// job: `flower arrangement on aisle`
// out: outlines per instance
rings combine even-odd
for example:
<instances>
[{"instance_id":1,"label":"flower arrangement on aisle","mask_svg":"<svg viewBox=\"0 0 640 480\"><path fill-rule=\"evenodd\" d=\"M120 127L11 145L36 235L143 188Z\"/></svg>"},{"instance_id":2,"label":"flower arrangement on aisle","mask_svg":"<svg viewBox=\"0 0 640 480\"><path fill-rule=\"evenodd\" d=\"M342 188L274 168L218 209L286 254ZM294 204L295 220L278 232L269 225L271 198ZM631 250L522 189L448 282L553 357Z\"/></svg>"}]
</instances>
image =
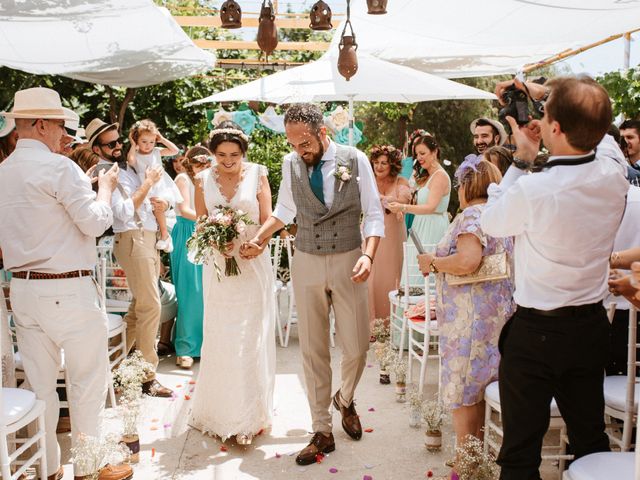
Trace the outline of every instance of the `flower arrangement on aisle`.
<instances>
[{"instance_id":1,"label":"flower arrangement on aisle","mask_svg":"<svg viewBox=\"0 0 640 480\"><path fill-rule=\"evenodd\" d=\"M436 452L441 449L442 441L442 426L445 416L445 409L443 404L436 399L425 402L422 412L422 418L426 426L425 439L425 445L428 451L432 452Z\"/></svg>"},{"instance_id":2,"label":"flower arrangement on aisle","mask_svg":"<svg viewBox=\"0 0 640 480\"><path fill-rule=\"evenodd\" d=\"M497 480L499 477L500 470L492 455L484 452L482 441L472 435L468 435L465 439L464 443L456 448L455 470L458 475L459 480Z\"/></svg>"},{"instance_id":3,"label":"flower arrangement on aisle","mask_svg":"<svg viewBox=\"0 0 640 480\"><path fill-rule=\"evenodd\" d=\"M424 401L422 393L414 387L411 390L408 396L408 402L410 407L409 424L411 428L416 428L420 427L422 419L422 413L424 406Z\"/></svg>"},{"instance_id":4,"label":"flower arrangement on aisle","mask_svg":"<svg viewBox=\"0 0 640 480\"><path fill-rule=\"evenodd\" d=\"M384 319L376 319L374 325L372 335L375 339L374 350L375 355L380 367L379 380L381 384L390 384L390 378L388 370L389 360L394 352L389 341L390 335L390 329L389 325L386 325Z\"/></svg>"},{"instance_id":5,"label":"flower arrangement on aisle","mask_svg":"<svg viewBox=\"0 0 640 480\"><path fill-rule=\"evenodd\" d=\"M125 462L129 457L129 450L118 439L117 435L108 435L101 439L94 437L85 435L81 433L78 438L76 446L71 448L71 461L76 465L78 469L84 472L89 472L85 478L89 480L96 480L99 478L101 469L108 464L112 464L116 465Z\"/></svg>"},{"instance_id":6,"label":"flower arrangement on aisle","mask_svg":"<svg viewBox=\"0 0 640 480\"><path fill-rule=\"evenodd\" d=\"M253 225L254 223L245 212L227 206L219 205L207 216L203 215L197 220L194 232L187 242L187 247L189 251L189 260L197 264L205 263L208 258L212 257L214 250L221 252L227 252L228 246L241 235L245 232L247 225ZM236 276L241 273L235 258L227 253L223 253L225 257L225 277ZM221 268L214 260L214 265L218 281L221 281Z\"/></svg>"},{"instance_id":7,"label":"flower arrangement on aisle","mask_svg":"<svg viewBox=\"0 0 640 480\"><path fill-rule=\"evenodd\" d=\"M142 383L147 380L154 370L152 365L144 359L140 351L136 350L121 362L114 372L114 385L121 392L119 408L123 423L123 433L121 442L125 444L130 453L131 461L135 463L138 461L140 446L137 426L137 422L141 407L142 395Z\"/></svg>"},{"instance_id":8,"label":"flower arrangement on aisle","mask_svg":"<svg viewBox=\"0 0 640 480\"><path fill-rule=\"evenodd\" d=\"M406 401L406 384L407 366L407 362L405 361L394 352L393 361L389 364L391 365L391 369L395 377L396 383L395 389L396 395L396 401L402 403Z\"/></svg>"}]
</instances>

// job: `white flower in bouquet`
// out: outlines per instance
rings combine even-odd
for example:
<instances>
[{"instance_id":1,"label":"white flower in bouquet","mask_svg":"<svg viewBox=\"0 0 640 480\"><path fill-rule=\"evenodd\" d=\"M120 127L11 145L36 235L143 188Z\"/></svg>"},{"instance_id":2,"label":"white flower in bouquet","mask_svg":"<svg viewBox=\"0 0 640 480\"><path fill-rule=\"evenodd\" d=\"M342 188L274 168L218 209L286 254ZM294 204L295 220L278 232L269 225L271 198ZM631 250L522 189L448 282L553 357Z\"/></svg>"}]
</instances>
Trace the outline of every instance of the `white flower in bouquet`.
<instances>
[{"instance_id":1,"label":"white flower in bouquet","mask_svg":"<svg viewBox=\"0 0 640 480\"><path fill-rule=\"evenodd\" d=\"M236 226L238 233L241 235L245 233L247 227L245 222L240 220Z\"/></svg>"},{"instance_id":2,"label":"white flower in bouquet","mask_svg":"<svg viewBox=\"0 0 640 480\"><path fill-rule=\"evenodd\" d=\"M114 372L114 385L122 391L122 395L131 398L139 397L142 393L142 383L152 374L154 370L152 365L144 359L140 351L136 350L121 362Z\"/></svg>"},{"instance_id":3,"label":"white flower in bouquet","mask_svg":"<svg viewBox=\"0 0 640 480\"><path fill-rule=\"evenodd\" d=\"M129 456L129 451L125 446L121 444L118 437L114 435L108 435L101 439L94 437L85 435L81 433L77 439L76 446L71 448L71 452L72 456L71 460L77 467L79 471L84 472L90 480L98 480L100 469L109 464L120 464L127 460Z\"/></svg>"},{"instance_id":4,"label":"white flower in bouquet","mask_svg":"<svg viewBox=\"0 0 640 480\"><path fill-rule=\"evenodd\" d=\"M437 400L430 400L424 404L422 412L422 417L427 427L427 431L432 432L440 432L444 421L445 413L445 409L443 404Z\"/></svg>"},{"instance_id":5,"label":"white flower in bouquet","mask_svg":"<svg viewBox=\"0 0 640 480\"><path fill-rule=\"evenodd\" d=\"M456 471L460 480L497 480L499 477L500 470L492 455L484 452L483 443L477 438L469 434L465 439L463 444L456 447L456 461L455 463Z\"/></svg>"}]
</instances>

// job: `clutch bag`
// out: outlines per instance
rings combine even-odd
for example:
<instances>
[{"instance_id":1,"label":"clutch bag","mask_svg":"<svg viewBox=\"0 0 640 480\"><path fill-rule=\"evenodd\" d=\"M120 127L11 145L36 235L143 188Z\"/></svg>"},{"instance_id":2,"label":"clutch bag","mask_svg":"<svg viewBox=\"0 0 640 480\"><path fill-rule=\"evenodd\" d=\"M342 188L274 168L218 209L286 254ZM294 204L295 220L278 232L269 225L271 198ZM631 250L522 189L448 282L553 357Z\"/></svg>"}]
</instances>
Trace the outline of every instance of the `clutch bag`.
<instances>
[{"instance_id":1,"label":"clutch bag","mask_svg":"<svg viewBox=\"0 0 640 480\"><path fill-rule=\"evenodd\" d=\"M449 286L456 286L489 281L503 280L510 277L510 271L509 264L506 252L505 251L491 255L484 256L478 269L473 273L465 275L456 275L445 273L445 280Z\"/></svg>"}]
</instances>

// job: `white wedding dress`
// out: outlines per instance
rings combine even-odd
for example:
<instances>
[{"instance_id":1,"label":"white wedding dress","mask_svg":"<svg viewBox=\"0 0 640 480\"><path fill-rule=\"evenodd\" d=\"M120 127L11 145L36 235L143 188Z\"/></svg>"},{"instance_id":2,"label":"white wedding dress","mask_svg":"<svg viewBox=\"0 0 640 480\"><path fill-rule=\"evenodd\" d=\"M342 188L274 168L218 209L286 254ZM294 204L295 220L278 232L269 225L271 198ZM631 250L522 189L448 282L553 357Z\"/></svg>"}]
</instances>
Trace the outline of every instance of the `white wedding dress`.
<instances>
[{"instance_id":1,"label":"white wedding dress","mask_svg":"<svg viewBox=\"0 0 640 480\"><path fill-rule=\"evenodd\" d=\"M219 204L245 211L255 224L248 226L247 231L234 242L234 254L241 272L238 276L224 277L224 259L218 252L203 265L204 331L200 366L189 424L207 434L220 436L223 440L234 435L254 435L271 425L275 371L275 302L272 270L268 249L258 258L251 260L241 259L238 254L239 244L255 235L259 226L259 208L257 196L260 186L260 177L267 175L266 167L257 164L243 163L243 174L234 196L228 201L220 191L215 166L199 174L203 181L206 207L210 213ZM219 282L212 264L213 259L221 266L222 276Z\"/></svg>"}]
</instances>

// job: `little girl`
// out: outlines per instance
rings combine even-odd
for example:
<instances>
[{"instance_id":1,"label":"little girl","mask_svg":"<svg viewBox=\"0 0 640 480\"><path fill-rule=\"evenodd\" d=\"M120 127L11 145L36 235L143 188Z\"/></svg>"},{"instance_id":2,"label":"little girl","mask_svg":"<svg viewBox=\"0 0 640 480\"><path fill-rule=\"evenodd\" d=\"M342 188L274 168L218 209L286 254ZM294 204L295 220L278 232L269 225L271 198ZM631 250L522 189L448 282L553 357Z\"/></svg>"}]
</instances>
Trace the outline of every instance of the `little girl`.
<instances>
[{"instance_id":1,"label":"little girl","mask_svg":"<svg viewBox=\"0 0 640 480\"><path fill-rule=\"evenodd\" d=\"M131 145L127 158L128 162L135 170L141 181L145 180L147 168L152 167L162 167L162 156L175 156L179 151L175 144L166 139L161 135L154 122L148 119L135 122L128 135ZM152 188L149 194L150 198L160 198L173 205L180 204L183 200L179 190L169 175L165 171L162 178ZM165 211L153 211L158 224L160 237L156 244L157 249L170 253L173 249L172 239L168 232ZM155 143L161 143L165 148L157 148Z\"/></svg>"}]
</instances>

